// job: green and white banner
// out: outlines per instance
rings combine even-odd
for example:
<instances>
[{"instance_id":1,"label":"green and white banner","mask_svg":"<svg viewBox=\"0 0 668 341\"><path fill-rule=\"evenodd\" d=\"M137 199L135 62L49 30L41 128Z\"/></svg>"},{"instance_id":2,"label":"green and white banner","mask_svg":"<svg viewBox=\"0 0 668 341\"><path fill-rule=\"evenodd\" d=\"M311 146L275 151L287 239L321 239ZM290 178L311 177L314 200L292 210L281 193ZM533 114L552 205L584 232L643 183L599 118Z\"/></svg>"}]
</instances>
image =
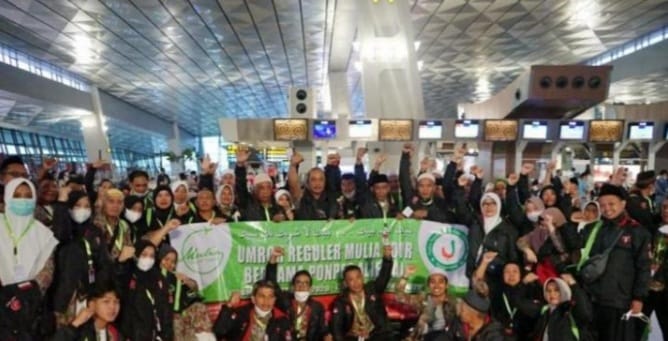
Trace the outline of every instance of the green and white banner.
<instances>
[{"instance_id":1,"label":"green and white banner","mask_svg":"<svg viewBox=\"0 0 668 341\"><path fill-rule=\"evenodd\" d=\"M170 233L171 244L179 253L177 270L196 280L207 302L225 301L231 293L237 291L245 296L249 294L255 281L263 278L265 266L274 246L284 247L285 253L278 265L278 280L283 288L289 288L289 282L295 272L306 268L312 275L314 280L312 292L315 296L339 293L342 268L355 263L362 268L367 280L374 278L379 270L383 245L383 232L388 230L390 243L393 247L394 261L393 278L401 277L407 265L414 265L417 271L410 281L410 291L421 290L429 273L438 268L448 274L451 289L455 292L468 288L469 279L464 275L468 251L467 230L464 226L406 219L402 220L388 220L387 224L381 219L358 220L272 222L244 222L216 225L210 225L206 223L183 225ZM394 289L390 284L388 291Z\"/></svg>"}]
</instances>

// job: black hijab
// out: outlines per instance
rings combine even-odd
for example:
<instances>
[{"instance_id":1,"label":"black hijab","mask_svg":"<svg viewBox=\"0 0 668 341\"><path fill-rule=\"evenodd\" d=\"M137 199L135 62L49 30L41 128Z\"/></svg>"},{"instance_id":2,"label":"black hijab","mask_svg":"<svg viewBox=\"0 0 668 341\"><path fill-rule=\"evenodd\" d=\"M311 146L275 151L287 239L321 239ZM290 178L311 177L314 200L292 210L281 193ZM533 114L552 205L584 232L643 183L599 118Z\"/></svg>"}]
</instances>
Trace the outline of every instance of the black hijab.
<instances>
[{"instance_id":1,"label":"black hijab","mask_svg":"<svg viewBox=\"0 0 668 341\"><path fill-rule=\"evenodd\" d=\"M175 214L173 206L174 201L174 197L170 187L165 185L166 186L158 186L153 192L153 201L154 205L153 210L153 216L150 223L151 230L159 228L166 223L171 219L175 217L174 213ZM166 208L158 208L156 199L161 192L167 192L171 198L171 204Z\"/></svg>"}]
</instances>

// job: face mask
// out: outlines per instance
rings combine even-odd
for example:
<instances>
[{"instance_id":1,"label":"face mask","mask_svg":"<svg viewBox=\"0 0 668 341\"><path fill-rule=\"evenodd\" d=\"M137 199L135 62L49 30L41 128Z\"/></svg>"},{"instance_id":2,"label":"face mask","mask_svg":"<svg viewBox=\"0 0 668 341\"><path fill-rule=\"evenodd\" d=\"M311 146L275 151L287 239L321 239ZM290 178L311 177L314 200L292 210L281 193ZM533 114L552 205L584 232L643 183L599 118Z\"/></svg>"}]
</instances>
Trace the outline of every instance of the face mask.
<instances>
[{"instance_id":1,"label":"face mask","mask_svg":"<svg viewBox=\"0 0 668 341\"><path fill-rule=\"evenodd\" d=\"M310 295L310 292L308 291L295 291L294 294L295 300L300 303L303 303L307 301Z\"/></svg>"},{"instance_id":2,"label":"face mask","mask_svg":"<svg viewBox=\"0 0 668 341\"><path fill-rule=\"evenodd\" d=\"M175 202L174 205L176 209L177 209L181 208L187 204L186 202L180 204Z\"/></svg>"},{"instance_id":3,"label":"face mask","mask_svg":"<svg viewBox=\"0 0 668 341\"><path fill-rule=\"evenodd\" d=\"M141 213L137 212L133 210L126 209L125 212L125 216L127 220L131 223L135 223L137 221L141 218Z\"/></svg>"},{"instance_id":4,"label":"face mask","mask_svg":"<svg viewBox=\"0 0 668 341\"><path fill-rule=\"evenodd\" d=\"M11 198L8 203L8 209L15 215L23 217L32 215L35 209L35 202L33 199L29 199Z\"/></svg>"},{"instance_id":5,"label":"face mask","mask_svg":"<svg viewBox=\"0 0 668 341\"><path fill-rule=\"evenodd\" d=\"M137 268L145 272L151 269L155 263L155 259L150 257L140 257L137 262Z\"/></svg>"},{"instance_id":6,"label":"face mask","mask_svg":"<svg viewBox=\"0 0 668 341\"><path fill-rule=\"evenodd\" d=\"M543 212L541 211L535 211L530 213L529 213L526 215L529 220L534 223L538 222L539 218Z\"/></svg>"},{"instance_id":7,"label":"face mask","mask_svg":"<svg viewBox=\"0 0 668 341\"><path fill-rule=\"evenodd\" d=\"M271 312L271 310L265 311L260 308L257 306L254 307L255 313L258 317L263 318L267 317Z\"/></svg>"},{"instance_id":8,"label":"face mask","mask_svg":"<svg viewBox=\"0 0 668 341\"><path fill-rule=\"evenodd\" d=\"M147 194L147 192L142 193L134 192L133 191L132 195L142 198L144 198Z\"/></svg>"},{"instance_id":9,"label":"face mask","mask_svg":"<svg viewBox=\"0 0 668 341\"><path fill-rule=\"evenodd\" d=\"M90 218L91 214L91 209L87 208L75 208L71 210L70 211L70 215L72 219L76 222L80 224L84 222Z\"/></svg>"}]
</instances>

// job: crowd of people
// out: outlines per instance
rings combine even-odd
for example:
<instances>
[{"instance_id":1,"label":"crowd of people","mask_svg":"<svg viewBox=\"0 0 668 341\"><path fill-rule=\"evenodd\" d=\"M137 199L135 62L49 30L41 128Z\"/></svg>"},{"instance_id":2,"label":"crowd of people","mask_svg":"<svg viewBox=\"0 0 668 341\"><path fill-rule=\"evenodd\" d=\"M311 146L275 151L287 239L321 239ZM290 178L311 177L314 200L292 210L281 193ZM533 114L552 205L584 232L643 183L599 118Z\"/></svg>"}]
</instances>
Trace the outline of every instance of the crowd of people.
<instances>
[{"instance_id":1,"label":"crowd of people","mask_svg":"<svg viewBox=\"0 0 668 341\"><path fill-rule=\"evenodd\" d=\"M100 160L89 165L85 175L70 175L65 182L58 182L55 159L47 159L39 173L30 175L20 156L5 156L0 167L2 187L0 253L0 340L246 340L551 340L642 340L648 333L648 316L655 312L661 329L668 332L667 250L668 242L668 173L640 172L632 188L625 187L627 173L620 167L608 181L588 189L588 173L565 180L558 176L554 162L549 164L545 178L534 180L534 165L525 163L519 171L485 185L483 168L474 166L464 170L464 150L457 149L442 173L435 173L434 160L424 159L417 168L410 164L416 149L410 144L404 146L397 174L380 173L386 158L378 155L368 173L364 168L365 149L358 149L353 173L341 174L339 154L329 154L325 168L299 169L304 159L299 153L292 154L285 188L277 188L276 179L259 172L248 187L249 151L242 148L237 152L235 168L218 173L217 165L205 157L195 183L183 173L176 182L165 176L158 177L155 186L149 186L151 177L143 170L133 170L122 184L95 175L109 165ZM194 280L176 271L179 253L170 246L169 233L185 224L208 222L214 225L227 222L407 218L464 225L468 228L467 276L471 279L469 292L458 297L448 292L448 276L444 270L433 270L424 282L425 292L407 291L407 282L415 280L415 265L406 266L402 277L390 286L393 263L391 245L382 247L382 264L377 277L368 281L361 268L350 264L341 273L342 289L330 306L324 306L311 296L311 286L319 280L303 270L294 274L289 288L281 288L276 280L283 247L275 245L263 278L258 278L247 303L235 292L221 307L219 315L211 319ZM416 312L411 329L397 330L388 318L385 291L394 291L393 301ZM305 182L300 181L300 171L305 172Z\"/></svg>"}]
</instances>

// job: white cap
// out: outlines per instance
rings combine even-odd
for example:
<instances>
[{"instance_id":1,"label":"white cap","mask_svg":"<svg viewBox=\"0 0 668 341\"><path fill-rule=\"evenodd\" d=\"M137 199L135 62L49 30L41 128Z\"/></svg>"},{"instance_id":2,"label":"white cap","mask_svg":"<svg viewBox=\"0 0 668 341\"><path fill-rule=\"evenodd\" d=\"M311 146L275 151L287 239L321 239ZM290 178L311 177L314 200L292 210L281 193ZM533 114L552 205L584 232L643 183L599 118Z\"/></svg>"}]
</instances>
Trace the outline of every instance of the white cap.
<instances>
[{"instance_id":1,"label":"white cap","mask_svg":"<svg viewBox=\"0 0 668 341\"><path fill-rule=\"evenodd\" d=\"M223 177L227 175L235 175L234 170L228 168L228 169L223 170L221 174L221 177Z\"/></svg>"},{"instance_id":2,"label":"white cap","mask_svg":"<svg viewBox=\"0 0 668 341\"><path fill-rule=\"evenodd\" d=\"M664 225L662 226L658 229L660 233L665 234L663 235L668 235L668 225Z\"/></svg>"},{"instance_id":3,"label":"white cap","mask_svg":"<svg viewBox=\"0 0 668 341\"><path fill-rule=\"evenodd\" d=\"M432 173L426 172L418 176L417 181L419 182L426 179L431 181L435 183L436 181L436 179Z\"/></svg>"},{"instance_id":4,"label":"white cap","mask_svg":"<svg viewBox=\"0 0 668 341\"><path fill-rule=\"evenodd\" d=\"M260 173L262 174L258 174L254 177L253 184L255 186L256 186L262 183L268 182L273 184L273 182L271 178L266 174L264 173Z\"/></svg>"},{"instance_id":5,"label":"white cap","mask_svg":"<svg viewBox=\"0 0 668 341\"><path fill-rule=\"evenodd\" d=\"M290 201L292 200L289 191L288 191L284 189L279 189L279 190L275 192L274 197L277 202L281 196L286 195L287 195Z\"/></svg>"},{"instance_id":6,"label":"white cap","mask_svg":"<svg viewBox=\"0 0 668 341\"><path fill-rule=\"evenodd\" d=\"M447 281L448 279L447 273L444 270L437 268L431 270L428 277L430 277L434 275L439 275L443 276Z\"/></svg>"}]
</instances>

